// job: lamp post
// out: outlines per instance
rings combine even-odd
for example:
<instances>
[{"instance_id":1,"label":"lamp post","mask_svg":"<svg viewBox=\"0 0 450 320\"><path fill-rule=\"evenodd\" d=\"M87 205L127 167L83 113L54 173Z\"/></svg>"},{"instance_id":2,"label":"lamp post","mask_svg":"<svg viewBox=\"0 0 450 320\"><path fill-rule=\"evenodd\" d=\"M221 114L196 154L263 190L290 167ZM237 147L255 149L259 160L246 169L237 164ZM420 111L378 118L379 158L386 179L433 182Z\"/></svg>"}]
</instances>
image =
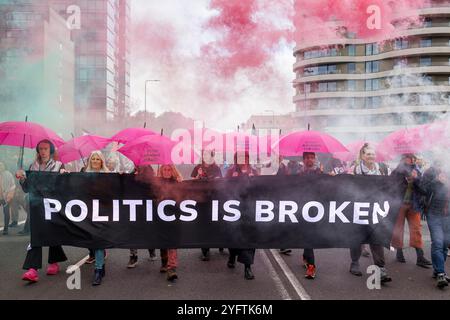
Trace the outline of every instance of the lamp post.
<instances>
[{"instance_id":1,"label":"lamp post","mask_svg":"<svg viewBox=\"0 0 450 320\"><path fill-rule=\"evenodd\" d=\"M147 84L151 82L159 82L161 81L156 79L154 80L146 80L145 83L145 98L144 109L145 107L144 114L144 126L146 126L147 110Z\"/></svg>"},{"instance_id":2,"label":"lamp post","mask_svg":"<svg viewBox=\"0 0 450 320\"><path fill-rule=\"evenodd\" d=\"M308 85L310 91L311 89L311 84L307 84L305 80L304 87L304 111L305 125L305 129L306 127L309 131L309 125L307 115L307 107L308 109L307 102L307 87ZM304 69L303 76L304 78L306 74L310 74L314 73L314 71L309 69Z\"/></svg>"}]
</instances>

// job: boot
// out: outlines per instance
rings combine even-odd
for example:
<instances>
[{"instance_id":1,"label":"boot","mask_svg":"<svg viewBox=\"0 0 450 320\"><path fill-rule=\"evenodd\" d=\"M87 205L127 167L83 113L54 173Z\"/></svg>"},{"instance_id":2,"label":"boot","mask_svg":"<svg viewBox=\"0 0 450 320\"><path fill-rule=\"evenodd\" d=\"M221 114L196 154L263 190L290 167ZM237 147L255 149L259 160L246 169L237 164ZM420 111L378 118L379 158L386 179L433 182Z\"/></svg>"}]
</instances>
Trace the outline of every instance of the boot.
<instances>
[{"instance_id":1,"label":"boot","mask_svg":"<svg viewBox=\"0 0 450 320\"><path fill-rule=\"evenodd\" d=\"M169 281L173 281L177 279L178 279L178 277L175 269L170 269L168 270L167 271L167 280Z\"/></svg>"},{"instance_id":2,"label":"boot","mask_svg":"<svg viewBox=\"0 0 450 320\"><path fill-rule=\"evenodd\" d=\"M350 268L350 273L356 276L361 277L363 275L360 269L359 263L357 262L352 262Z\"/></svg>"},{"instance_id":3,"label":"boot","mask_svg":"<svg viewBox=\"0 0 450 320\"><path fill-rule=\"evenodd\" d=\"M386 282L391 282L392 280L392 279L388 274L385 268L383 266L381 269L380 267L380 272L381 272L380 276L380 280L381 284L388 283Z\"/></svg>"},{"instance_id":4,"label":"boot","mask_svg":"<svg viewBox=\"0 0 450 320\"><path fill-rule=\"evenodd\" d=\"M246 280L253 280L255 277L251 269L251 266L247 265L248 266L245 266L244 276Z\"/></svg>"},{"instance_id":5,"label":"boot","mask_svg":"<svg viewBox=\"0 0 450 320\"><path fill-rule=\"evenodd\" d=\"M421 267L429 269L432 264L431 262L424 257L424 254L423 249L419 248L416 248L417 260L417 261L416 265Z\"/></svg>"},{"instance_id":6,"label":"boot","mask_svg":"<svg viewBox=\"0 0 450 320\"><path fill-rule=\"evenodd\" d=\"M97 286L101 284L102 280L102 269L95 269L94 278L92 285L95 286Z\"/></svg>"},{"instance_id":7,"label":"boot","mask_svg":"<svg viewBox=\"0 0 450 320\"><path fill-rule=\"evenodd\" d=\"M230 256L227 263L228 268L233 269L235 268L235 263L236 257L234 257L230 255Z\"/></svg>"},{"instance_id":8,"label":"boot","mask_svg":"<svg viewBox=\"0 0 450 320\"><path fill-rule=\"evenodd\" d=\"M406 260L404 256L403 251L402 249L397 249L396 258L398 262L402 263L406 263Z\"/></svg>"}]
</instances>

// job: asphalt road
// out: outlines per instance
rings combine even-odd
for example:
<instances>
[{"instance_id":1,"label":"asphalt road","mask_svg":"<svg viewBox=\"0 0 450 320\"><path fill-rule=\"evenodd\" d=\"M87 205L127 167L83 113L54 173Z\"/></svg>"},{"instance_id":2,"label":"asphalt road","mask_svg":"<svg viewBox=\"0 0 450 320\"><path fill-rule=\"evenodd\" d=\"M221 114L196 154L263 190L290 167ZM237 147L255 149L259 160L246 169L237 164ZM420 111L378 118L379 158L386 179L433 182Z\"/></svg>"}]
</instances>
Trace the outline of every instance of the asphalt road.
<instances>
[{"instance_id":1,"label":"asphalt road","mask_svg":"<svg viewBox=\"0 0 450 320\"><path fill-rule=\"evenodd\" d=\"M109 250L106 268L106 276L101 286L92 288L93 265L81 265L81 290L69 290L66 283L70 276L65 271L70 265L75 264L87 255L87 249L65 247L69 262L61 264L64 270L55 276L49 277L41 269L39 282L31 285L21 280L22 272L21 268L30 238L16 235L20 228L10 229L10 236L0 236L0 299L148 299L169 300L173 299L206 300L295 300L346 299L350 300L367 299L425 299L446 300L450 299L450 289L438 290L431 276L432 270L415 266L415 251L410 248L405 250L407 264L401 264L395 261L395 254L386 250L387 268L394 281L379 289L369 290L366 283L370 274L365 274L361 277L355 277L349 273L350 258L348 250L340 249L316 250L316 261L318 268L316 280L308 280L304 278L304 270L300 263L302 250L294 250L291 256L280 255L277 250L257 250L254 268L256 279L252 281L245 280L243 276L243 266L238 264L236 269L232 270L226 267L227 251L222 255L216 248L211 251L211 261L205 262L200 260L200 250L178 250L179 257L178 280L174 283L169 283L159 271L160 261L150 261L146 250L140 250L139 264L135 269L126 269L129 254L127 250ZM430 244L428 230L424 225L425 252L428 257ZM371 263L371 258L361 258L361 266L364 272ZM47 258L47 250L44 248L44 262Z\"/></svg>"}]
</instances>

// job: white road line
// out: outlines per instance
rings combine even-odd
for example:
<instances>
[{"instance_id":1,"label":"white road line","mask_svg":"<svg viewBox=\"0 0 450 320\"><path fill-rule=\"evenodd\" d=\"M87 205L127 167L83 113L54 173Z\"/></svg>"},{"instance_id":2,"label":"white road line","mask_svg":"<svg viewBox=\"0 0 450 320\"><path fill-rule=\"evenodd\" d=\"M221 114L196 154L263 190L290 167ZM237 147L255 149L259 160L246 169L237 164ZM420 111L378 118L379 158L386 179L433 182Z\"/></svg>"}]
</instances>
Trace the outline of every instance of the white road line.
<instances>
[{"instance_id":1,"label":"white road line","mask_svg":"<svg viewBox=\"0 0 450 320\"><path fill-rule=\"evenodd\" d=\"M87 256L83 258L78 262L74 265L69 266L66 271L67 274L72 274L75 270L80 268L86 261L89 257L89 255L87 255Z\"/></svg>"},{"instance_id":2,"label":"white road line","mask_svg":"<svg viewBox=\"0 0 450 320\"><path fill-rule=\"evenodd\" d=\"M292 300L288 292L272 264L272 263L265 252L265 250L258 250L258 252L260 252L262 257L265 264L269 270L270 275L274 281L278 290L281 295L283 300Z\"/></svg>"},{"instance_id":3,"label":"white road line","mask_svg":"<svg viewBox=\"0 0 450 320\"><path fill-rule=\"evenodd\" d=\"M275 260L278 264L284 273L286 277L299 296L301 300L312 300L311 298L304 288L293 273L289 267L284 261L278 252L274 249L269 249L272 254Z\"/></svg>"},{"instance_id":4,"label":"white road line","mask_svg":"<svg viewBox=\"0 0 450 320\"><path fill-rule=\"evenodd\" d=\"M19 226L25 224L26 220L18 222L17 226L18 225ZM1 226L0 231L3 231L4 229L4 227L2 227Z\"/></svg>"}]
</instances>

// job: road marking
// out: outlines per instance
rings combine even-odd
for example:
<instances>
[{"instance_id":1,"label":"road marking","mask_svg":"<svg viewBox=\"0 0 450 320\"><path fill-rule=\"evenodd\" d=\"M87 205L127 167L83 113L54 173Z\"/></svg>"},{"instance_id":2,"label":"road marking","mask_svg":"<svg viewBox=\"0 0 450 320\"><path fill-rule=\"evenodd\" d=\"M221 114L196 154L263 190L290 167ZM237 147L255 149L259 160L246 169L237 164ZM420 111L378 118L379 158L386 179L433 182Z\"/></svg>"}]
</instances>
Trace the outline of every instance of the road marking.
<instances>
[{"instance_id":1,"label":"road marking","mask_svg":"<svg viewBox=\"0 0 450 320\"><path fill-rule=\"evenodd\" d=\"M258 252L260 252L264 262L269 270L270 275L274 281L279 292L282 297L283 300L292 300L292 299L289 294L282 281L278 275L270 260L265 252L265 250L258 250Z\"/></svg>"},{"instance_id":2,"label":"road marking","mask_svg":"<svg viewBox=\"0 0 450 320\"><path fill-rule=\"evenodd\" d=\"M284 273L286 277L299 296L301 300L312 300L310 296L309 295L288 266L278 252L274 249L269 249L272 254L275 260L278 264Z\"/></svg>"},{"instance_id":3,"label":"road marking","mask_svg":"<svg viewBox=\"0 0 450 320\"><path fill-rule=\"evenodd\" d=\"M18 222L17 226L18 225L19 226L25 224L26 220ZM0 231L3 231L4 229L4 227L2 227L1 226Z\"/></svg>"},{"instance_id":4,"label":"road marking","mask_svg":"<svg viewBox=\"0 0 450 320\"><path fill-rule=\"evenodd\" d=\"M83 258L74 265L69 266L66 271L67 274L72 274L75 270L80 268L86 262L89 257L89 255L87 255L87 256Z\"/></svg>"}]
</instances>

